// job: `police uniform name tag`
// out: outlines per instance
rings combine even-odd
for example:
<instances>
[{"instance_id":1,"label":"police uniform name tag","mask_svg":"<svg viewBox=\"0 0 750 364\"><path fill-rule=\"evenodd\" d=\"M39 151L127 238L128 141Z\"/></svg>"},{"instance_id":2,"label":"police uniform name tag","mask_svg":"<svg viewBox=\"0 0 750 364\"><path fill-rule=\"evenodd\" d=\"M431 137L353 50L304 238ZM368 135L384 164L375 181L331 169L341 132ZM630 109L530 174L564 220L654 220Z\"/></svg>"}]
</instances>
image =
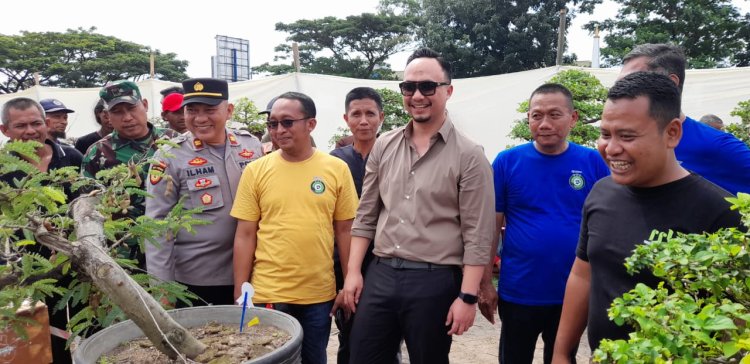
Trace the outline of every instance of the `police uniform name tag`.
<instances>
[{"instance_id":1,"label":"police uniform name tag","mask_svg":"<svg viewBox=\"0 0 750 364\"><path fill-rule=\"evenodd\" d=\"M186 181L192 203L194 207L202 207L204 211L219 208L224 206L222 192L220 187L221 183L217 175L208 175L202 177L187 179Z\"/></svg>"},{"instance_id":2,"label":"police uniform name tag","mask_svg":"<svg viewBox=\"0 0 750 364\"><path fill-rule=\"evenodd\" d=\"M209 164L201 166L188 166L185 170L186 177L190 178L195 177L212 174L216 174L216 168L212 165Z\"/></svg>"}]
</instances>

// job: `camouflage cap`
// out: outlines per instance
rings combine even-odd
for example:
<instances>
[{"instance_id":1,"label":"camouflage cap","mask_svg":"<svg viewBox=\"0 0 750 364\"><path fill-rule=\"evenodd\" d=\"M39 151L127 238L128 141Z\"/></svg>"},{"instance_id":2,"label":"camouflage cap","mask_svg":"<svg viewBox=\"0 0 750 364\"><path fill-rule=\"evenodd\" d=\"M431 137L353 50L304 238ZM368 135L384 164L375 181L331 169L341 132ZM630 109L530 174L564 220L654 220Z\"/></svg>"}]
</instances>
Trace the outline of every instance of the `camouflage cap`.
<instances>
[{"instance_id":1,"label":"camouflage cap","mask_svg":"<svg viewBox=\"0 0 750 364\"><path fill-rule=\"evenodd\" d=\"M105 109L109 111L116 105L125 102L132 105L142 100L142 96L138 87L133 81L121 80L113 83L102 88L99 94L101 98L105 103Z\"/></svg>"}]
</instances>

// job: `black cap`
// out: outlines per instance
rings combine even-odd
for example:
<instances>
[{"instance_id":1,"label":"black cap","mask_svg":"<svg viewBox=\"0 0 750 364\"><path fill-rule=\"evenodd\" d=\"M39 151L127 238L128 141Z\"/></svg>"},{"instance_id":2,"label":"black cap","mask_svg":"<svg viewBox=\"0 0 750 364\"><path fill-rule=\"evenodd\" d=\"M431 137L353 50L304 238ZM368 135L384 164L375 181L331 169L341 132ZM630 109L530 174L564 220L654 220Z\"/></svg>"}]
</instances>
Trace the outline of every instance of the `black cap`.
<instances>
[{"instance_id":1,"label":"black cap","mask_svg":"<svg viewBox=\"0 0 750 364\"><path fill-rule=\"evenodd\" d=\"M181 107L192 103L201 103L214 106L228 99L228 83L224 80L212 78L195 78L183 81L182 84L185 91L184 98Z\"/></svg>"},{"instance_id":2,"label":"black cap","mask_svg":"<svg viewBox=\"0 0 750 364\"><path fill-rule=\"evenodd\" d=\"M267 105L266 109L258 113L258 115L269 114L271 113L271 110L273 105L278 98L279 97L275 97L271 99Z\"/></svg>"}]
</instances>

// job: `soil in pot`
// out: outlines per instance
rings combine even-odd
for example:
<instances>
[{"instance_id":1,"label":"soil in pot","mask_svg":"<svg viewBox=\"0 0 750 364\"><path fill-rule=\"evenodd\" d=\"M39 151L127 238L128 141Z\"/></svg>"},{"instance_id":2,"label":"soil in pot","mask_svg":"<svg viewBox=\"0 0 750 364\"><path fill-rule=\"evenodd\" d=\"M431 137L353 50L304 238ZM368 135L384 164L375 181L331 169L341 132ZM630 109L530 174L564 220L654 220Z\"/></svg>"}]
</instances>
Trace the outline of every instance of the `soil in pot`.
<instances>
[{"instance_id":1,"label":"soil in pot","mask_svg":"<svg viewBox=\"0 0 750 364\"><path fill-rule=\"evenodd\" d=\"M241 363L266 354L278 348L291 339L290 334L273 326L260 324L245 329L243 333L239 333L237 325L220 324L212 322L203 326L188 329L192 334L207 346L206 351L195 359L195 362L210 364L230 364ZM164 355L153 347L151 343L147 338L143 337L123 344L116 349L100 358L97 364L110 363L144 364L161 363L182 363L182 360L171 361Z\"/></svg>"}]
</instances>

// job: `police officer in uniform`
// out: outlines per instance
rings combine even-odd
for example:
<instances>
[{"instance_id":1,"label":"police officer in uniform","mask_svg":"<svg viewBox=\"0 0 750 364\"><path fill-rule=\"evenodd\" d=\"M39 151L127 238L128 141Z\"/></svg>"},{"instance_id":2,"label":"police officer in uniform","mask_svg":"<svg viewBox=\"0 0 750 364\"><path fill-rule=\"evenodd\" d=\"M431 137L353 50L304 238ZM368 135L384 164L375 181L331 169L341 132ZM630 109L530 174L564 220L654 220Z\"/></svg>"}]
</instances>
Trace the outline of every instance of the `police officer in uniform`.
<instances>
[{"instance_id":1,"label":"police officer in uniform","mask_svg":"<svg viewBox=\"0 0 750 364\"><path fill-rule=\"evenodd\" d=\"M242 170L249 163L263 155L260 141L249 132L225 128L235 107L228 101L228 85L226 81L208 78L188 79L183 82L185 115L188 132L174 139L177 147L166 147L156 153L155 158L160 162L152 164L147 183L147 190L151 196L146 201L146 215L156 219L164 218L183 196L187 196L184 202L184 209L201 208L203 212L194 216L212 223L196 227L194 234L183 229L176 236L156 237L159 245L147 244L146 251L147 270L152 275L163 280L181 282L200 298L193 305L218 304L233 304L233 277L232 260L234 235L237 222L230 214Z\"/></svg>"}]
</instances>

